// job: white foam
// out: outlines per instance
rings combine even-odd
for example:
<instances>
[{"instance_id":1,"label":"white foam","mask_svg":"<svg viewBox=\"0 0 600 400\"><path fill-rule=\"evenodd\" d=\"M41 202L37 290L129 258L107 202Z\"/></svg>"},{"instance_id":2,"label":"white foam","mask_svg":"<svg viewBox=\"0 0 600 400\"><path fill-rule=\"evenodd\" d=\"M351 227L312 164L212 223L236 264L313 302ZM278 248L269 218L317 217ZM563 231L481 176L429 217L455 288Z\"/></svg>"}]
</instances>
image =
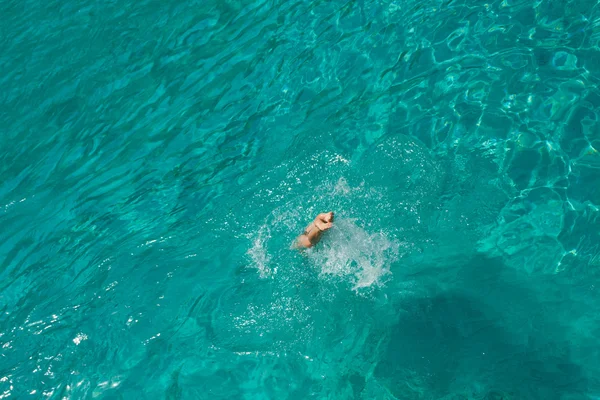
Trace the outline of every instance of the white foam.
<instances>
[{"instance_id":1,"label":"white foam","mask_svg":"<svg viewBox=\"0 0 600 400\"><path fill-rule=\"evenodd\" d=\"M267 225L262 225L258 231L258 234L251 238L253 245L247 252L247 254L250 258L252 262L251 266L257 269L261 278L266 278L272 275L272 274L277 271L270 268L271 257L268 253L266 246L267 241L270 239L271 235L270 231Z\"/></svg>"},{"instance_id":2,"label":"white foam","mask_svg":"<svg viewBox=\"0 0 600 400\"><path fill-rule=\"evenodd\" d=\"M319 245L314 251L309 252L309 258L320 270L320 275L324 278L332 276L348 279L353 285L354 290L383 284L382 278L391 273L390 268L391 264L399 259L399 244L382 232L370 233L356 224L352 219L336 220L333 228L328 232Z\"/></svg>"}]
</instances>

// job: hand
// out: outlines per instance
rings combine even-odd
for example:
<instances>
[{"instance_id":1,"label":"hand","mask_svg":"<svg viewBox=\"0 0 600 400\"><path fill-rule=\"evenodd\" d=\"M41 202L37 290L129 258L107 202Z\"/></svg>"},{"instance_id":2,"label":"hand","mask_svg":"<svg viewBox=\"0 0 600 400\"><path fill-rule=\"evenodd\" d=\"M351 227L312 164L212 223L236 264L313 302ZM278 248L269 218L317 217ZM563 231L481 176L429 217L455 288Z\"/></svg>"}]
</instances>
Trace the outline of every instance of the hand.
<instances>
[{"instance_id":1,"label":"hand","mask_svg":"<svg viewBox=\"0 0 600 400\"><path fill-rule=\"evenodd\" d=\"M322 231L325 231L329 229L333 226L334 214L333 212L329 212L327 213L322 213L317 216L314 221L315 226Z\"/></svg>"}]
</instances>

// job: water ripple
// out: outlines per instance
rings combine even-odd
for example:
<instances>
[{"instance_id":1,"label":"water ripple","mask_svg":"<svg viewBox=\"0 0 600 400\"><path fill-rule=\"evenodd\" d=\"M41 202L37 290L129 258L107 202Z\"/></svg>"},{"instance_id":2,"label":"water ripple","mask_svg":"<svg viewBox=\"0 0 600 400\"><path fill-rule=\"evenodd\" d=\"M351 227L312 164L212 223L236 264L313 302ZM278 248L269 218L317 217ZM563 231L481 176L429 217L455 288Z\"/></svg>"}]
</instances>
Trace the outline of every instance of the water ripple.
<instances>
[{"instance_id":1,"label":"water ripple","mask_svg":"<svg viewBox=\"0 0 600 400\"><path fill-rule=\"evenodd\" d=\"M0 27L0 143L0 355L0 398L34 396L54 398L120 397L213 398L447 398L577 398L597 397L597 281L600 192L596 183L600 164L598 3L506 0L483 3L462 0L290 2L240 0L165 2L48 1L42 4L11 1L0 4L3 22ZM345 224L348 246L331 247L339 235L309 257L289 250L289 244L315 213L333 208Z\"/></svg>"}]
</instances>

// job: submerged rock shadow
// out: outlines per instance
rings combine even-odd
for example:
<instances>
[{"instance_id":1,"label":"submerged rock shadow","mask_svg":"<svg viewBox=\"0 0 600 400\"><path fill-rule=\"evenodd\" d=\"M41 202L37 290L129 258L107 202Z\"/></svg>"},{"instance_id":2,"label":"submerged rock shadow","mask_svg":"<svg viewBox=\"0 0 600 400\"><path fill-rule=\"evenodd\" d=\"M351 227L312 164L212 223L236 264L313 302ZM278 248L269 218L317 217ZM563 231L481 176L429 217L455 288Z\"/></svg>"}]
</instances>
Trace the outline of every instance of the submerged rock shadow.
<instances>
[{"instance_id":1,"label":"submerged rock shadow","mask_svg":"<svg viewBox=\"0 0 600 400\"><path fill-rule=\"evenodd\" d=\"M455 285L446 290L434 289L435 295L404 300L402 313L391 334L387 349L374 372L375 378L397 398L427 399L432 398L499 398L538 399L587 399L586 393L590 390L591 382L583 367L572 360L573 338L568 337L566 330L534 291L526 287L527 281L519 282L516 272L507 270L500 261L476 257L460 268L440 273L439 280L444 281L449 273Z\"/></svg>"}]
</instances>

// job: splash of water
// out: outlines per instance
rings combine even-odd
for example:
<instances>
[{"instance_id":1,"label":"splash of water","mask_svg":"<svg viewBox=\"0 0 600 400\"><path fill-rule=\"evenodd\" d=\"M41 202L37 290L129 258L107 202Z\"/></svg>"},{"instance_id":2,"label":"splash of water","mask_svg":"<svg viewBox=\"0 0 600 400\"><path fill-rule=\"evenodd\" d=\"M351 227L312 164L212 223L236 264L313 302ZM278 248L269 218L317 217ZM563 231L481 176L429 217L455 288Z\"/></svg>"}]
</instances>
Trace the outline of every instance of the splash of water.
<instances>
[{"instance_id":1,"label":"splash of water","mask_svg":"<svg viewBox=\"0 0 600 400\"><path fill-rule=\"evenodd\" d=\"M373 287L383 284L385 277L391 274L390 268L393 263L399 259L400 243L390 238L383 232L370 233L351 219L338 219L335 223L333 228L325 234L321 242L317 247L304 251L311 263L318 268L320 277L324 279L335 277L351 283L354 291L364 288ZM272 277L277 273L277 268L268 249L268 244L272 236L270 230L266 224L261 226L256 235L250 237L252 245L246 253L250 259L250 265L257 270L261 279ZM295 251L283 247L282 251Z\"/></svg>"},{"instance_id":2,"label":"splash of water","mask_svg":"<svg viewBox=\"0 0 600 400\"><path fill-rule=\"evenodd\" d=\"M247 251L247 255L250 257L252 266L257 269L261 278L266 278L277 272L275 267L273 270L270 266L271 257L268 252L266 245L268 241L271 237L271 233L267 225L262 225L258 231L258 233L251 238L252 242L252 247Z\"/></svg>"},{"instance_id":3,"label":"splash of water","mask_svg":"<svg viewBox=\"0 0 600 400\"><path fill-rule=\"evenodd\" d=\"M309 257L319 269L321 277L339 277L345 280L349 278L354 290L380 285L384 282L384 277L391 274L390 267L399 257L400 244L389 238L384 232L369 233L350 219L336 220L334 226L323 239L319 247L309 253Z\"/></svg>"}]
</instances>

